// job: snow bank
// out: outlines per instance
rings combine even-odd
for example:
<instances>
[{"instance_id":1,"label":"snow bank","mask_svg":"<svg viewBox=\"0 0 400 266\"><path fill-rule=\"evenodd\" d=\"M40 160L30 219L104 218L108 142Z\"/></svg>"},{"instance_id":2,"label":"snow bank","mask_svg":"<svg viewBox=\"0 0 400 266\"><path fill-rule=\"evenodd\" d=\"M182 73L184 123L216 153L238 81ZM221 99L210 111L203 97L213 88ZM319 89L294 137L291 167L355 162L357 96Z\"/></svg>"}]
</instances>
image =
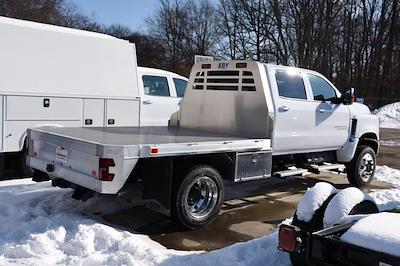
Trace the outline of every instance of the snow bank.
<instances>
[{"instance_id":1,"label":"snow bank","mask_svg":"<svg viewBox=\"0 0 400 266\"><path fill-rule=\"evenodd\" d=\"M400 126L400 102L396 102L396 103L389 104L382 107L378 109L375 113L378 117L380 122L380 126L386 128L399 128Z\"/></svg>"},{"instance_id":2,"label":"snow bank","mask_svg":"<svg viewBox=\"0 0 400 266\"><path fill-rule=\"evenodd\" d=\"M302 221L309 222L312 218L316 210L318 210L328 197L334 193L337 193L337 189L330 184L325 182L320 182L316 184L311 188L308 188L306 192L300 201L297 207L296 214L298 219Z\"/></svg>"},{"instance_id":3,"label":"snow bank","mask_svg":"<svg viewBox=\"0 0 400 266\"><path fill-rule=\"evenodd\" d=\"M394 169L387 166L377 166L375 171L375 175L374 177L376 180L383 181L390 183L395 187L398 188L400 188L400 170Z\"/></svg>"},{"instance_id":4,"label":"snow bank","mask_svg":"<svg viewBox=\"0 0 400 266\"><path fill-rule=\"evenodd\" d=\"M72 190L66 189L60 189L51 187L50 183L33 183L28 180L14 180L0 183L0 265L89 265L202 265L261 265L267 263L271 265L291 265L287 254L277 250L278 241L276 232L268 236L207 253L177 251L168 249L146 236L117 229L99 222L100 218L81 214L90 211L90 213L107 203L107 209L123 208L123 203L113 199L96 198L84 203L71 199Z\"/></svg>"},{"instance_id":5,"label":"snow bank","mask_svg":"<svg viewBox=\"0 0 400 266\"><path fill-rule=\"evenodd\" d=\"M330 227L338 223L342 218L347 216L355 205L365 200L369 200L374 201L368 194L364 194L362 191L357 188L353 187L349 187L341 191L332 198L328 205L326 211L325 209L323 224L324 222L324 228Z\"/></svg>"},{"instance_id":6,"label":"snow bank","mask_svg":"<svg viewBox=\"0 0 400 266\"><path fill-rule=\"evenodd\" d=\"M394 189L390 189L378 190L368 193L375 201L380 211L389 210L394 208L400 205L400 170L394 169L387 166L377 166L376 169L374 178L380 181L391 183Z\"/></svg>"},{"instance_id":7,"label":"snow bank","mask_svg":"<svg viewBox=\"0 0 400 266\"><path fill-rule=\"evenodd\" d=\"M346 233L342 235L341 239L346 242L359 246L373 250L390 254L396 256L400 256L400 250L399 246L400 240L400 214L396 213L379 213L377 214L373 214L356 222Z\"/></svg>"}]
</instances>

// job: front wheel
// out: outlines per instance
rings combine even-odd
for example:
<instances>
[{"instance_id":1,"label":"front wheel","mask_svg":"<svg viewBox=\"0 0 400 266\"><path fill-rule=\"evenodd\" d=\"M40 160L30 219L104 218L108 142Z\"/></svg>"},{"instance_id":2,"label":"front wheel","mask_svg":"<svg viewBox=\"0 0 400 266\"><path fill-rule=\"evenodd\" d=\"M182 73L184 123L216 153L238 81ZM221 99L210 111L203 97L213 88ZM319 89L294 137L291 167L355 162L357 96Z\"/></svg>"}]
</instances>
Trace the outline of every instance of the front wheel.
<instances>
[{"instance_id":1,"label":"front wheel","mask_svg":"<svg viewBox=\"0 0 400 266\"><path fill-rule=\"evenodd\" d=\"M364 145L360 145L357 149L354 158L346 166L349 183L357 187L367 186L373 179L376 167L376 156L375 152L371 147Z\"/></svg>"},{"instance_id":2,"label":"front wheel","mask_svg":"<svg viewBox=\"0 0 400 266\"><path fill-rule=\"evenodd\" d=\"M221 176L214 168L205 165L201 165L193 168L183 179L175 195L175 201L173 205L174 209L173 210L174 214L181 224L187 228L192 229L204 227L212 223L217 217L222 205L224 192L223 184Z\"/></svg>"}]
</instances>

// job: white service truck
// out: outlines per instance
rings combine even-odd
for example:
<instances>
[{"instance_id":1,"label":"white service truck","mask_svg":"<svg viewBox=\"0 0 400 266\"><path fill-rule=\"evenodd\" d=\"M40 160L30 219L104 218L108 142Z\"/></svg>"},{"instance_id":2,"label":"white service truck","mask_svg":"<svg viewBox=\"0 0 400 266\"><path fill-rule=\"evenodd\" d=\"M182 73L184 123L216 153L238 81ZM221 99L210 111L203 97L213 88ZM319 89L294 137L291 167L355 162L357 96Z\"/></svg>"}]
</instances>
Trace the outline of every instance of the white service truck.
<instances>
[{"instance_id":1,"label":"white service truck","mask_svg":"<svg viewBox=\"0 0 400 266\"><path fill-rule=\"evenodd\" d=\"M173 73L156 69L137 67L135 48L134 44L107 35L2 17L0 17L0 121L0 163L4 164L5 155L17 162L16 168L20 171L20 175L30 176L30 169L25 166L25 141L27 128L46 126L65 127L115 127L148 125L159 126L166 126L171 114L177 111L187 83L187 78ZM4 166L0 165L1 173Z\"/></svg>"},{"instance_id":2,"label":"white service truck","mask_svg":"<svg viewBox=\"0 0 400 266\"><path fill-rule=\"evenodd\" d=\"M223 180L227 182L240 182L277 176L282 177L310 172L346 168L349 182L359 187L368 184L374 175L379 133L378 119L365 105L353 103L354 89L343 95L324 77L319 73L309 70L250 61L217 61L193 65L187 89L179 112L172 115L169 126L163 127L64 128L46 128L28 129L29 145L28 162L31 167L47 173L51 176L54 185L75 188L78 195L83 191L94 191L99 193L117 195L126 189L138 184L142 191L146 206L161 213L174 216L189 229L208 225L216 218L223 202L224 192Z\"/></svg>"}]
</instances>

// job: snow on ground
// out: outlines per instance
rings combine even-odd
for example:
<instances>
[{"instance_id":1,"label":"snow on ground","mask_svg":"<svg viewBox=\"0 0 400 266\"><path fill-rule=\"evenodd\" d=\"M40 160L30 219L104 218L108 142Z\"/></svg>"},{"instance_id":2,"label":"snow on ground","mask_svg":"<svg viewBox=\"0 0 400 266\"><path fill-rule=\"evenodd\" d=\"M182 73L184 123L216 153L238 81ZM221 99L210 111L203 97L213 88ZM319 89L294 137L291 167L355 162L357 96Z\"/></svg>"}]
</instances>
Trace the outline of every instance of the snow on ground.
<instances>
[{"instance_id":1,"label":"snow on ground","mask_svg":"<svg viewBox=\"0 0 400 266\"><path fill-rule=\"evenodd\" d=\"M49 182L35 183L27 179L0 182L0 265L132 265L199 265L203 266L212 265L291 265L287 254L278 250L277 230L271 235L243 243L239 243L219 250L208 252L187 252L168 249L146 236L118 229L101 222L101 217L90 215L94 212L108 210L109 212L130 207L126 203L116 199L106 198L94 198L84 203L71 198L72 190L66 189L53 188ZM400 204L400 171L387 167L377 167L376 179L390 182L396 187L392 189L375 191L369 194L378 204L381 210L392 208Z\"/></svg>"},{"instance_id":2,"label":"snow on ground","mask_svg":"<svg viewBox=\"0 0 400 266\"><path fill-rule=\"evenodd\" d=\"M380 122L380 126L386 128L400 128L400 102L396 102L396 103L389 104L382 107L378 109L375 113L378 117Z\"/></svg>"},{"instance_id":3,"label":"snow on ground","mask_svg":"<svg viewBox=\"0 0 400 266\"><path fill-rule=\"evenodd\" d=\"M124 204L114 199L97 198L84 203L71 198L72 191L68 189L52 188L49 182L41 183L34 183L26 179L0 182L0 265L127 265L248 265L290 265L287 254L277 250L277 231L271 235L211 252L187 252L171 250L166 248L144 235L117 229L99 222L100 218L82 214L87 212L102 209L114 210ZM107 201L107 208L103 207Z\"/></svg>"},{"instance_id":4,"label":"snow on ground","mask_svg":"<svg viewBox=\"0 0 400 266\"><path fill-rule=\"evenodd\" d=\"M384 181L390 183L395 187L400 189L400 170L394 169L387 166L377 166L375 173L375 179L377 179L379 181Z\"/></svg>"},{"instance_id":5,"label":"snow on ground","mask_svg":"<svg viewBox=\"0 0 400 266\"><path fill-rule=\"evenodd\" d=\"M375 179L386 182L391 183L394 188L392 189L376 190L368 194L375 200L380 211L391 209L400 206L400 170L394 169L387 166L377 166L375 174Z\"/></svg>"},{"instance_id":6,"label":"snow on ground","mask_svg":"<svg viewBox=\"0 0 400 266\"><path fill-rule=\"evenodd\" d=\"M388 146L400 146L400 140L381 140L379 141L381 145Z\"/></svg>"}]
</instances>

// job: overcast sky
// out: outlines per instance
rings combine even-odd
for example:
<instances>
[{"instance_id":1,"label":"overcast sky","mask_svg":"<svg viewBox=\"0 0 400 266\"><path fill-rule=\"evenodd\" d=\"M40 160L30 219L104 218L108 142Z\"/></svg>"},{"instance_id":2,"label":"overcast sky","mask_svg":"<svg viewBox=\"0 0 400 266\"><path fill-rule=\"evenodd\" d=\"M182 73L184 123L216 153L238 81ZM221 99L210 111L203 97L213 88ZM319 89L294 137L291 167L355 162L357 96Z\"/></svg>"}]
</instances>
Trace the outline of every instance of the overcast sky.
<instances>
[{"instance_id":1,"label":"overcast sky","mask_svg":"<svg viewBox=\"0 0 400 266\"><path fill-rule=\"evenodd\" d=\"M116 23L124 25L128 27L133 31L142 31L146 28L145 19L153 14L158 4L158 0L70 0L79 8L82 13L90 17L92 17L98 22L102 24L108 25Z\"/></svg>"}]
</instances>

